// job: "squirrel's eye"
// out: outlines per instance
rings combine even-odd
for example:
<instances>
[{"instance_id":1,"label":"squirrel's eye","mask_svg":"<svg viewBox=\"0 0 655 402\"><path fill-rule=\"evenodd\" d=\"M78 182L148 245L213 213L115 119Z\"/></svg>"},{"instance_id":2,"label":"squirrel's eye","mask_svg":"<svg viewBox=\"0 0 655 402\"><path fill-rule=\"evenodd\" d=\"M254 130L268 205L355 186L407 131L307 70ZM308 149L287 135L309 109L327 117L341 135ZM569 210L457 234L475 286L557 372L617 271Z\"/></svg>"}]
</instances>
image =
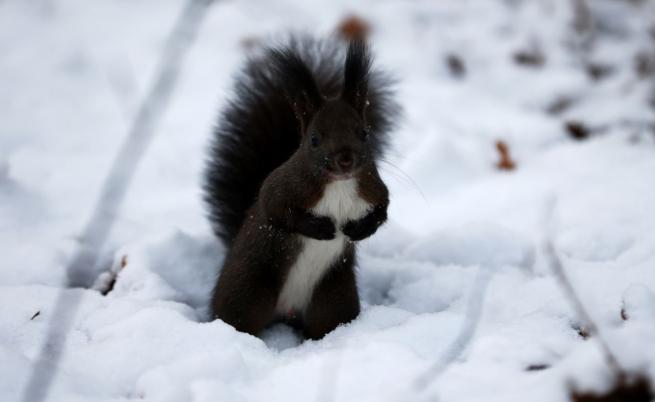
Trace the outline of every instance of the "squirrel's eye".
<instances>
[{"instance_id":1,"label":"squirrel's eye","mask_svg":"<svg viewBox=\"0 0 655 402\"><path fill-rule=\"evenodd\" d=\"M319 138L315 135L311 135L310 139L310 143L312 147L317 147L319 144Z\"/></svg>"}]
</instances>

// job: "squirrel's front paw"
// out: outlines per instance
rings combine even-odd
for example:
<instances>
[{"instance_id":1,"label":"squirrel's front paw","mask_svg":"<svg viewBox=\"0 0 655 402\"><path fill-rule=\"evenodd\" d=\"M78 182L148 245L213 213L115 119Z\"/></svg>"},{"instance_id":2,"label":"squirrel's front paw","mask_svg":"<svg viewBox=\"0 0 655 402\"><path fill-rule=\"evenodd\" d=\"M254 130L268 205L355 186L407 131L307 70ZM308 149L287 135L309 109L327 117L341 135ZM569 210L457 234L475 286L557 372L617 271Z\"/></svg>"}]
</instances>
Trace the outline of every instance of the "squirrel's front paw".
<instances>
[{"instance_id":1,"label":"squirrel's front paw","mask_svg":"<svg viewBox=\"0 0 655 402\"><path fill-rule=\"evenodd\" d=\"M370 236L376 232L379 225L376 221L369 219L363 219L355 221L349 221L343 226L342 231L352 241L357 241L362 240Z\"/></svg>"},{"instance_id":2,"label":"squirrel's front paw","mask_svg":"<svg viewBox=\"0 0 655 402\"><path fill-rule=\"evenodd\" d=\"M342 228L342 232L352 241L357 241L362 240L374 234L377 230L387 219L386 204L380 204L374 208L365 216L357 220L349 220Z\"/></svg>"},{"instance_id":3,"label":"squirrel's front paw","mask_svg":"<svg viewBox=\"0 0 655 402\"><path fill-rule=\"evenodd\" d=\"M331 218L323 216L320 217L316 216L311 216L303 221L298 228L298 232L308 237L320 240L330 240L335 238L336 228Z\"/></svg>"}]
</instances>

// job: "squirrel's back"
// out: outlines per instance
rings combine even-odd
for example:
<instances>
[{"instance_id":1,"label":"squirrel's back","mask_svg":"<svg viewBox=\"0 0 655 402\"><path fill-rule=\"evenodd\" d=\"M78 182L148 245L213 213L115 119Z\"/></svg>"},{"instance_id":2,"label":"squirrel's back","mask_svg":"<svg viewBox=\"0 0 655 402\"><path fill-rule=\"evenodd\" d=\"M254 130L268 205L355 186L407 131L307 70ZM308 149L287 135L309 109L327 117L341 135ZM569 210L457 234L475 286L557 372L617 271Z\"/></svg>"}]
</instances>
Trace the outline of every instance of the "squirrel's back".
<instances>
[{"instance_id":1,"label":"squirrel's back","mask_svg":"<svg viewBox=\"0 0 655 402\"><path fill-rule=\"evenodd\" d=\"M262 183L269 174L288 159L297 149L301 140L300 124L288 99L289 82L298 82L298 77L288 77L295 72L293 68L279 69L280 63L292 64L299 59L309 68L322 96L332 98L341 95L344 78L344 62L347 44L335 38L324 40L296 36L289 39L285 45L268 47L248 59L242 71L237 75L234 93L221 114L212 139L209 158L204 180L204 196L213 230L226 245L231 244L243 222L246 212L255 201ZM368 76L368 99L370 104L366 109L366 121L370 128L370 147L375 158L382 154L388 141L388 133L397 115L397 107L392 101L390 95L390 81L384 73L372 69Z\"/></svg>"}]
</instances>

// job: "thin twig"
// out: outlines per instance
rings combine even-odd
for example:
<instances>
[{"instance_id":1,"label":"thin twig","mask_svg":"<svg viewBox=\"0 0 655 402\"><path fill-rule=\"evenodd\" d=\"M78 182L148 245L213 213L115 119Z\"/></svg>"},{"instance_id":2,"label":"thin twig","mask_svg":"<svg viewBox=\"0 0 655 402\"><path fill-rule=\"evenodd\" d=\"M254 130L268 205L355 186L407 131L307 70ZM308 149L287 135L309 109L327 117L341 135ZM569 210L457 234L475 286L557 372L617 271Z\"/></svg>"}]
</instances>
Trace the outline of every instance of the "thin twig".
<instances>
[{"instance_id":1,"label":"thin twig","mask_svg":"<svg viewBox=\"0 0 655 402\"><path fill-rule=\"evenodd\" d=\"M399 174L399 176L406 180L407 183L416 190L426 204L427 206L428 202L424 193L418 184L410 175L405 172L396 164L384 158L379 158L380 161L395 169L396 170L389 170Z\"/></svg>"},{"instance_id":2,"label":"thin twig","mask_svg":"<svg viewBox=\"0 0 655 402\"><path fill-rule=\"evenodd\" d=\"M566 298L575 311L579 319L582 320L582 326L587 329L588 334L597 339L604 357L609 367L618 378L623 378L625 372L612 352L601 332L598 326L588 312L567 276L565 272L564 267L553 245L552 240L556 221L554 217L557 200L553 195L547 199L544 207L542 227L544 228L543 249L547 262Z\"/></svg>"},{"instance_id":3,"label":"thin twig","mask_svg":"<svg viewBox=\"0 0 655 402\"><path fill-rule=\"evenodd\" d=\"M140 107L129 132L105 180L93 213L81 234L79 247L66 269L68 285L72 287L87 284L93 279L89 277L98 261L98 256L112 228L116 214L120 207L141 158L151 141L157 125L168 103L178 77L181 64L197 33L202 19L213 0L189 0L183 10L166 42L159 65L157 77ZM66 335L72 327L76 314L85 292L61 290L53 307L48 329L34 366L22 394L22 402L40 402L44 400L52 383L65 348Z\"/></svg>"},{"instance_id":4,"label":"thin twig","mask_svg":"<svg viewBox=\"0 0 655 402\"><path fill-rule=\"evenodd\" d=\"M415 381L415 387L421 390L425 389L428 385L436 381L446 370L463 352L469 345L474 337L483 309L483 304L488 286L493 274L489 268L490 267L480 266L470 293L466 309L464 322L461 327L460 331L455 339L438 360L423 374Z\"/></svg>"},{"instance_id":5,"label":"thin twig","mask_svg":"<svg viewBox=\"0 0 655 402\"><path fill-rule=\"evenodd\" d=\"M598 340L601 350L608 365L617 377L621 377L625 372L619 363L599 329L599 328L588 312L565 273L562 263L555 250L549 238L545 240L544 251L549 261L549 264L562 290L570 304L574 309L578 317L583 321L583 325L590 335Z\"/></svg>"},{"instance_id":6,"label":"thin twig","mask_svg":"<svg viewBox=\"0 0 655 402\"><path fill-rule=\"evenodd\" d=\"M204 12L213 0L189 0L167 41L159 65L157 77L140 107L131 128L116 157L106 178L93 213L80 237L81 246L69 266L67 273L69 286L74 287L88 284L93 278L87 277L97 258L97 254L108 237L119 209L141 158L151 141L160 118L168 103L178 77L182 59L194 39Z\"/></svg>"}]
</instances>

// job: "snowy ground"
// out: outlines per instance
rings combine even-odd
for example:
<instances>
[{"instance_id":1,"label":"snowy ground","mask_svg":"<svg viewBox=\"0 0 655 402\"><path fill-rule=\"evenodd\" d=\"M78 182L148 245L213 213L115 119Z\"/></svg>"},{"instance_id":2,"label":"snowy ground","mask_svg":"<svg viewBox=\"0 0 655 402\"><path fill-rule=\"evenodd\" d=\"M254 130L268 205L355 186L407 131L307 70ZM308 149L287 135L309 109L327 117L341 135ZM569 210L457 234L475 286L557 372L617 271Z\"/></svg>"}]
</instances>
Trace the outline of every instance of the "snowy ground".
<instances>
[{"instance_id":1,"label":"snowy ground","mask_svg":"<svg viewBox=\"0 0 655 402\"><path fill-rule=\"evenodd\" d=\"M141 164L96 273L123 265L114 289L107 297L94 290L64 289L65 267L78 245L76 237L89 216L104 177L153 74L164 40L183 4L179 1L1 1L0 11L0 401L18 401L46 337L66 345L48 398L53 401L423 401L566 401L569 387L601 391L611 384L595 338L580 337L581 322L567 302L546 261L540 242L549 230L574 287L601 328L622 365L655 379L655 105L654 70L635 62L636 54L655 57L655 3L612 0L591 0L594 25L591 38L575 34L571 2L563 0L367 1L222 1L212 7L187 60L170 108ZM407 111L392 152L381 168L392 193L390 220L384 230L363 244L358 275L364 309L359 319L320 340L301 343L285 326L272 329L262 340L237 332L221 322L206 322L205 304L224 251L210 233L199 196L199 178L211 126L232 85L230 79L244 57L243 39L265 37L292 28L327 34L350 12L370 21L378 61L400 77L399 99ZM480 300L483 308L472 343L440 374L420 388L416 380L451 355L459 335ZM72 328L66 332L51 321L55 303L81 300ZM511 172L497 170L496 139L505 140L518 167ZM593 130L590 139L574 141L563 126L577 120ZM543 54L542 65L517 64L516 52ZM462 61L466 73L455 77L445 60L454 55ZM588 72L589 67L610 72L595 81ZM57 354L49 349L46 361Z\"/></svg>"}]
</instances>

